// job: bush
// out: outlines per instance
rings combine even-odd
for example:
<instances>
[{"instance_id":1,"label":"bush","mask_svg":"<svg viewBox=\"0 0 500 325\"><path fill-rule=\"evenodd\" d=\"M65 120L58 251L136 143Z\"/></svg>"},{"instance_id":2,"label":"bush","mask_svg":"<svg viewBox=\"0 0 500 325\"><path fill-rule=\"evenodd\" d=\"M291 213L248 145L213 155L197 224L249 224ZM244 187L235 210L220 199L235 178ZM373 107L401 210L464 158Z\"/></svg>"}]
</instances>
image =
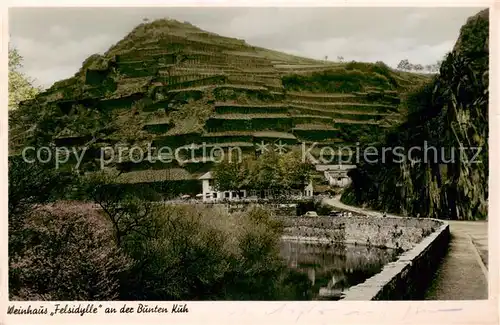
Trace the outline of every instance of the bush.
<instances>
[{"instance_id":1,"label":"bush","mask_svg":"<svg viewBox=\"0 0 500 325\"><path fill-rule=\"evenodd\" d=\"M113 300L119 298L119 278L122 272L129 267L130 261L114 244L110 235L109 226L92 206L65 202L52 205L38 207L30 213L30 217L24 227L28 235L24 237L24 247L16 252L10 252L9 259L9 280L10 298L14 300Z\"/></svg>"},{"instance_id":2,"label":"bush","mask_svg":"<svg viewBox=\"0 0 500 325\"><path fill-rule=\"evenodd\" d=\"M127 276L127 285L122 287L122 298L128 300L142 299L151 300L261 299L272 299L280 296L280 285L284 277L284 265L279 255L279 242L282 229L280 224L273 220L268 212L259 208L252 208L248 211L238 214L230 214L215 208L211 209L198 206L165 206L152 212L151 219L155 226L155 236L148 237L135 234L129 237L125 243L125 250L135 259L136 263Z\"/></svg>"},{"instance_id":3,"label":"bush","mask_svg":"<svg viewBox=\"0 0 500 325\"><path fill-rule=\"evenodd\" d=\"M303 202L298 203L297 208L297 215L300 216L304 214L309 211L313 211L317 212L318 215L329 215L330 213L333 209L334 208L329 205L323 204L321 200L317 200L313 201L309 201Z\"/></svg>"},{"instance_id":4,"label":"bush","mask_svg":"<svg viewBox=\"0 0 500 325\"><path fill-rule=\"evenodd\" d=\"M270 212L254 206L245 212L230 214L224 210L197 205L161 205L150 203L148 198L155 193L142 190L139 196L133 189L110 183L112 175L96 174L76 185L75 195L92 203L62 201L41 205L46 198L33 199L21 209L12 209L9 218L9 250L9 282L11 299L26 300L199 300L225 299L240 300L306 299L310 294L306 289L309 284L307 279L295 286L290 282L292 278L302 278L293 271L289 271L280 256L279 244L283 228L282 224L274 219ZM26 191L16 196L16 200L34 196L36 189L24 187ZM21 222L10 223L15 217ZM15 181L21 186L23 181Z\"/></svg>"},{"instance_id":5,"label":"bush","mask_svg":"<svg viewBox=\"0 0 500 325\"><path fill-rule=\"evenodd\" d=\"M16 157L9 157L9 172L8 208L9 254L15 253L24 245L26 229L24 227L33 206L49 202L53 202L63 197L69 193L67 190L72 181L71 173L51 169L44 164L36 163L28 163L23 160L21 156Z\"/></svg>"},{"instance_id":6,"label":"bush","mask_svg":"<svg viewBox=\"0 0 500 325\"><path fill-rule=\"evenodd\" d=\"M198 206L183 206L168 205L152 209L148 219L143 219L138 229L125 233L119 245L113 239L113 226L93 204L83 204L76 202L61 202L51 205L40 206L33 210L25 227L27 234L23 248L10 255L9 285L11 299L24 300L205 300L219 299L240 300L261 300L306 298L308 293L302 289L308 287L307 279L295 286L289 282L295 276L293 271L288 271L279 254L279 243L283 226L262 208L252 207L247 211L231 215L221 209Z\"/></svg>"}]
</instances>

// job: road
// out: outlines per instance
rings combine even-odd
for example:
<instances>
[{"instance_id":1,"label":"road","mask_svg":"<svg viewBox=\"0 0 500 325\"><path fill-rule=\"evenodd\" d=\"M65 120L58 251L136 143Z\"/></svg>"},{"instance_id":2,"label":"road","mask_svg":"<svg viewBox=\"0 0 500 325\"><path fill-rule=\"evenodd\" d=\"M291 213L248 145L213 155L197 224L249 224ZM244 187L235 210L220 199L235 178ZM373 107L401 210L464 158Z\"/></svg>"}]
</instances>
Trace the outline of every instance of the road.
<instances>
[{"instance_id":1,"label":"road","mask_svg":"<svg viewBox=\"0 0 500 325\"><path fill-rule=\"evenodd\" d=\"M488 249L487 236L488 230L487 222L477 221L449 221L450 227L451 239L448 252L438 269L432 283L425 296L425 300L467 300L488 299L487 261Z\"/></svg>"},{"instance_id":2,"label":"road","mask_svg":"<svg viewBox=\"0 0 500 325\"><path fill-rule=\"evenodd\" d=\"M450 227L451 239L447 255L444 258L437 270L431 285L427 291L424 299L429 300L465 300L488 299L488 223L485 221L448 221ZM346 205L340 202L338 196L332 199L325 199L324 202L338 208L368 215L381 215L382 213L375 211L365 209Z\"/></svg>"}]
</instances>

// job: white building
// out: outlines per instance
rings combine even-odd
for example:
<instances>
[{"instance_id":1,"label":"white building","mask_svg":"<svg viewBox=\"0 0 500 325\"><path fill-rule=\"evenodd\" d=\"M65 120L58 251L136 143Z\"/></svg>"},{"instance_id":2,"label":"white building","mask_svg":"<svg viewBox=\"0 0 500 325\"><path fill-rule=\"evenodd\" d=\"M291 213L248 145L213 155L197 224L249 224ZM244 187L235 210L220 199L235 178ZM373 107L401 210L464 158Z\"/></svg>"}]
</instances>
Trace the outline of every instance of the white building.
<instances>
[{"instance_id":1,"label":"white building","mask_svg":"<svg viewBox=\"0 0 500 325\"><path fill-rule=\"evenodd\" d=\"M317 171L323 171L324 175L330 186L340 187L344 187L348 186L351 182L350 178L347 174L349 170L356 168L356 165L345 165L339 164L341 165L315 165Z\"/></svg>"},{"instance_id":2,"label":"white building","mask_svg":"<svg viewBox=\"0 0 500 325\"><path fill-rule=\"evenodd\" d=\"M248 197L248 194L246 190L224 191L216 191L214 185L214 180L212 172L207 172L199 178L202 182L202 198L204 202L210 202L222 200L226 199L229 200L233 200L244 199ZM304 188L303 193L300 193L300 196L308 197L312 197L314 188L311 180L308 185ZM273 195L268 191L264 191L264 197L269 197ZM252 197L257 193L250 193Z\"/></svg>"},{"instance_id":3,"label":"white building","mask_svg":"<svg viewBox=\"0 0 500 325\"><path fill-rule=\"evenodd\" d=\"M313 183L311 180L306 187L304 189L304 196L307 197L312 197L313 195L313 189L314 191Z\"/></svg>"},{"instance_id":4,"label":"white building","mask_svg":"<svg viewBox=\"0 0 500 325\"><path fill-rule=\"evenodd\" d=\"M207 172L199 178L202 182L202 192L203 198L202 196L204 202L209 201L216 201L226 199L232 200L246 198L247 194L245 190L237 191L216 191L214 185L214 179L211 172Z\"/></svg>"}]
</instances>

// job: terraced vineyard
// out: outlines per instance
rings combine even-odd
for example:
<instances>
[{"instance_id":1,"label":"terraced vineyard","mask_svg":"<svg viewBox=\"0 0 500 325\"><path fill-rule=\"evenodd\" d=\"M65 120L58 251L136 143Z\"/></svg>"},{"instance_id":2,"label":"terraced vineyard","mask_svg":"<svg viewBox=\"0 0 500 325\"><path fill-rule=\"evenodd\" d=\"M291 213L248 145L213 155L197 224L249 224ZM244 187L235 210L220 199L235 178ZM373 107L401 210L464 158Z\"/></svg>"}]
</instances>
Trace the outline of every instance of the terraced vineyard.
<instances>
[{"instance_id":1,"label":"terraced vineyard","mask_svg":"<svg viewBox=\"0 0 500 325\"><path fill-rule=\"evenodd\" d=\"M97 150L99 146L143 146L181 148L185 159L175 159L167 163L149 162L133 163L130 159L114 160L108 167L124 171L118 180L127 183L146 183L193 180L211 168L211 160L201 164L195 159L206 156L216 145L226 150L237 145L244 154L254 154L258 143L281 142L288 145L288 149L303 142L341 145L364 141L374 141L387 127L396 124L404 112L405 93L413 87L429 80L428 76L393 71L381 63L331 63L300 57L252 46L242 40L225 37L204 31L192 25L171 20L160 20L141 25L102 55L94 55L87 59L74 77L56 83L34 100L22 103L22 108L34 107L41 112L51 112L54 122L42 132L61 143L83 145L91 143ZM88 157L90 170L96 155ZM201 146L197 149L188 147L192 142ZM16 154L16 148L11 142L11 153ZM152 156L158 158L158 151L153 149Z\"/></svg>"}]
</instances>

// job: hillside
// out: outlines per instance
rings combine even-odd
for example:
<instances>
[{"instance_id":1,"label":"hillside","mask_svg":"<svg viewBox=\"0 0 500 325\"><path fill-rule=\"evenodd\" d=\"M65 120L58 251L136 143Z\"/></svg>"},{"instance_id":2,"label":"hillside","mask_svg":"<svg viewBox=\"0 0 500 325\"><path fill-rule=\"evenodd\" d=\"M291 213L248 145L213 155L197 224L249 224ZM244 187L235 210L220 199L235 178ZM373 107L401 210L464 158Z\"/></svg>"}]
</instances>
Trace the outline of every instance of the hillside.
<instances>
[{"instance_id":1,"label":"hillside","mask_svg":"<svg viewBox=\"0 0 500 325\"><path fill-rule=\"evenodd\" d=\"M416 147L422 149L413 156L414 162L392 163L360 164L357 170L352 172L353 184L342 196L342 200L346 203L371 206L372 208L415 216L419 215L431 217L470 220L487 219L488 193L488 97L489 52L488 47L489 25L489 11L485 10L467 20L452 51L447 55L441 66L439 75L420 89L408 95L408 107L409 113L402 124L390 130L379 146L393 148L400 146L407 148ZM430 150L425 154L425 146L438 148L437 153Z\"/></svg>"},{"instance_id":2,"label":"hillside","mask_svg":"<svg viewBox=\"0 0 500 325\"><path fill-rule=\"evenodd\" d=\"M255 153L257 143L282 141L291 147L303 142L320 142L324 145L339 145L360 142L368 143L379 140L389 127L399 123L407 113L406 94L416 87L430 80L429 76L390 70L384 63L335 63L309 59L252 46L241 40L222 36L202 30L190 24L164 19L137 26L132 32L102 55L93 55L83 62L81 69L71 78L57 82L34 99L23 103L10 119L10 154L18 154L21 147L26 144L66 146L91 146L85 157L84 171L98 169L99 148L126 146L156 147L169 146L172 150L195 143L211 148L216 144L222 147L238 146L247 154ZM158 163L134 163L126 159L106 166L123 171L119 180L127 183L160 182L167 180L193 180L211 168L210 162L202 164L193 162L190 152L184 150L186 162ZM194 155L198 159L205 154L201 148Z\"/></svg>"}]
</instances>

